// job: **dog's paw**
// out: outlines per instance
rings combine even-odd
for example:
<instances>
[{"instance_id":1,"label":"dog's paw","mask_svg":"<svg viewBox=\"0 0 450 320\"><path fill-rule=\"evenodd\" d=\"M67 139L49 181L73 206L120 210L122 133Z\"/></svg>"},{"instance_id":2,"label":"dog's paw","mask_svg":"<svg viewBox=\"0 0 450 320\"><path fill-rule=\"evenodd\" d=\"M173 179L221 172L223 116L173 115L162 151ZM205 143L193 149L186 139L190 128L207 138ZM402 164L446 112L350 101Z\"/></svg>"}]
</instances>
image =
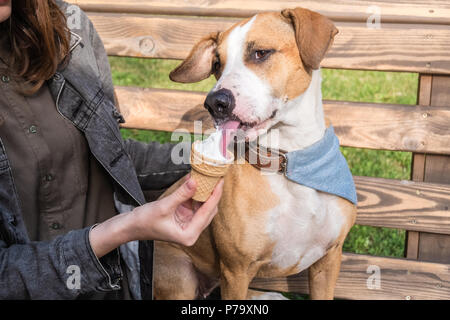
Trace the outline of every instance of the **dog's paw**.
<instances>
[{"instance_id":1,"label":"dog's paw","mask_svg":"<svg viewBox=\"0 0 450 320\"><path fill-rule=\"evenodd\" d=\"M276 292L261 292L253 291L252 289L252 294L249 298L249 300L290 300L281 294Z\"/></svg>"}]
</instances>

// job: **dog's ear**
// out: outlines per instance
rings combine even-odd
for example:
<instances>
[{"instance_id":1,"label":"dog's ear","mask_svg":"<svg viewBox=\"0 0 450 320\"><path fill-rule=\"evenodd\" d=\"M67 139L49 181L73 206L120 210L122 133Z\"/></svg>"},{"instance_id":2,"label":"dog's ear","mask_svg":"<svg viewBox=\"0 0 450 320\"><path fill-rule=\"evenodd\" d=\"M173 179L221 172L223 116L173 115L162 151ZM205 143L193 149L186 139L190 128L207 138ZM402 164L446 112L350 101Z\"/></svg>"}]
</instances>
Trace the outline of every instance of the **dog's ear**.
<instances>
[{"instance_id":1,"label":"dog's ear","mask_svg":"<svg viewBox=\"0 0 450 320\"><path fill-rule=\"evenodd\" d=\"M301 58L305 66L309 69L318 69L323 58L333 42L334 36L338 33L338 29L334 25L332 21L320 14L303 8L297 8L293 9L286 9L281 12L282 16L289 20L293 26L295 31L297 45L300 53Z\"/></svg>"},{"instance_id":2,"label":"dog's ear","mask_svg":"<svg viewBox=\"0 0 450 320\"><path fill-rule=\"evenodd\" d=\"M193 48L187 58L176 68L171 72L169 76L172 81L183 83L191 83L198 82L207 78L212 74L212 66L215 56L215 55L219 33L213 33L199 41Z\"/></svg>"}]
</instances>

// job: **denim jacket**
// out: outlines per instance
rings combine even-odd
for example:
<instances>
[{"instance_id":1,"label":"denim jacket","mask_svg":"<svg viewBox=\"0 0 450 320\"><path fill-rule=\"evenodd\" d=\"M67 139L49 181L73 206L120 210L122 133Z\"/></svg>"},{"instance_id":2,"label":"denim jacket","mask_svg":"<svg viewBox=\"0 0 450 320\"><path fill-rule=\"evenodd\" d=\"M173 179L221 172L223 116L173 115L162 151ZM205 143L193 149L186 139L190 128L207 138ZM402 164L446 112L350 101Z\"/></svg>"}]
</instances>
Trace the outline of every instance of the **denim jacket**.
<instances>
[{"instance_id":1,"label":"denim jacket","mask_svg":"<svg viewBox=\"0 0 450 320\"><path fill-rule=\"evenodd\" d=\"M78 24L68 25L71 30L70 62L60 69L48 83L59 113L73 123L85 135L91 152L110 175L114 182L116 206L120 213L143 204L148 200L143 194L157 194L190 171L189 164L176 165L169 160L173 145L153 143L146 144L132 140L122 140L118 123L125 122L115 105L114 92L109 64L105 50L101 41L91 22L79 8L61 1L57 2L70 20L73 11L77 14ZM33 242L29 240L21 213L21 209L10 166L4 146L0 138L0 299L73 299L94 291L108 291L120 289L119 282L126 267L129 274L130 289L134 298L152 298L152 287L153 241L133 242L120 247L120 251L127 266L119 265L119 250L114 251L99 260L93 252L89 242L89 232L91 227L72 231L49 242ZM79 282L73 280L79 274Z\"/></svg>"}]
</instances>

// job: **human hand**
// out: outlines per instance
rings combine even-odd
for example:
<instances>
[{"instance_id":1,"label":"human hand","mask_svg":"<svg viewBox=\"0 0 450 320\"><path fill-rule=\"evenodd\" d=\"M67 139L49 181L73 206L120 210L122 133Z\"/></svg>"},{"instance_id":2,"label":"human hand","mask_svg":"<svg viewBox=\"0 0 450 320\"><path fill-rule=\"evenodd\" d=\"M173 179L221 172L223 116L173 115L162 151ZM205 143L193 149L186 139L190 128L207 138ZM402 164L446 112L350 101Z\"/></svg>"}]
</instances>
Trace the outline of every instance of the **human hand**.
<instances>
[{"instance_id":1,"label":"human hand","mask_svg":"<svg viewBox=\"0 0 450 320\"><path fill-rule=\"evenodd\" d=\"M194 245L201 233L210 223L218 211L217 205L222 195L223 185L223 178L217 185L207 202L202 204L191 200L196 190L196 184L193 179L188 179L173 193L165 198L136 208L131 212L119 214L98 225L90 231L89 237L91 246L94 253L99 258L121 245L128 242L138 240L159 240L173 242L188 246Z\"/></svg>"},{"instance_id":2,"label":"human hand","mask_svg":"<svg viewBox=\"0 0 450 320\"><path fill-rule=\"evenodd\" d=\"M216 214L218 210L217 206L222 194L223 188L223 179L219 182L208 200L204 204L191 200L196 190L196 182L189 177L177 190L168 196L160 200L146 204L140 207L135 208L131 214L135 216L136 222L134 232L137 240L160 240L178 243L186 246L190 246L194 244L202 232L210 223Z\"/></svg>"}]
</instances>

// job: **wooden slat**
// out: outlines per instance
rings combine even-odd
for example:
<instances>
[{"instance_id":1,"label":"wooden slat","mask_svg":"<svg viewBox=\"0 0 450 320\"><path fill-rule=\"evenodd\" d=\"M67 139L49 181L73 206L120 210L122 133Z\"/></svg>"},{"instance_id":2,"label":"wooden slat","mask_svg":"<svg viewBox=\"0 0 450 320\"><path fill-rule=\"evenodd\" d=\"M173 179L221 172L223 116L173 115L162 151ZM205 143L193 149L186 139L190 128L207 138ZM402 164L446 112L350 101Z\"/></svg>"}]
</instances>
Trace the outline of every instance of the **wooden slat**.
<instances>
[{"instance_id":1,"label":"wooden slat","mask_svg":"<svg viewBox=\"0 0 450 320\"><path fill-rule=\"evenodd\" d=\"M203 130L211 129L213 125L210 115L203 107L203 103L206 93L160 89L147 89L128 87L115 87L120 111L124 117L126 122L122 125L124 128L147 129L165 131L186 130L190 132L194 132L194 121L202 121Z\"/></svg>"},{"instance_id":2,"label":"wooden slat","mask_svg":"<svg viewBox=\"0 0 450 320\"><path fill-rule=\"evenodd\" d=\"M425 261L444 263L450 263L450 242L448 234L439 234L424 232L420 232L419 237L418 260Z\"/></svg>"},{"instance_id":3,"label":"wooden slat","mask_svg":"<svg viewBox=\"0 0 450 320\"><path fill-rule=\"evenodd\" d=\"M399 71L450 74L450 27L440 25L420 25L386 24L380 29L369 29L365 24L340 22L336 24L340 31L336 37L332 48L322 63L323 67L389 71ZM184 59L197 41L207 34L228 29L237 19L210 18L166 17L160 16L88 13L103 40L109 55L156 58Z\"/></svg>"},{"instance_id":4,"label":"wooden slat","mask_svg":"<svg viewBox=\"0 0 450 320\"><path fill-rule=\"evenodd\" d=\"M433 234L425 232L421 232L419 236L418 260L438 262L450 263L450 235ZM433 155L427 154L425 161L424 176L423 178L425 182L441 183L450 184L450 156L446 155ZM450 112L450 77L446 76L439 76L433 75L431 82L431 86L430 90L431 96L429 101L430 105L438 107L446 106Z\"/></svg>"},{"instance_id":5,"label":"wooden slat","mask_svg":"<svg viewBox=\"0 0 450 320\"><path fill-rule=\"evenodd\" d=\"M416 231L424 231L443 234L450 234L450 186L435 184L377 178L363 177L354 177L355 182L358 194L358 213L356 223L364 225L402 229Z\"/></svg>"},{"instance_id":6,"label":"wooden slat","mask_svg":"<svg viewBox=\"0 0 450 320\"><path fill-rule=\"evenodd\" d=\"M432 75L428 75L420 74L419 77L419 83L417 95L417 104L424 106L431 106ZM425 170L426 154L422 153L412 153L411 180L413 181L420 182L424 181ZM405 241L405 250L406 258L413 259L417 260L418 258L420 237L420 233L416 231L407 231Z\"/></svg>"},{"instance_id":7,"label":"wooden slat","mask_svg":"<svg viewBox=\"0 0 450 320\"><path fill-rule=\"evenodd\" d=\"M418 231L406 231L405 248L405 254L406 258L411 259L417 260L418 256L419 242L420 237ZM417 182L423 182L425 165L426 154L418 153L413 153L412 157L411 176L411 180Z\"/></svg>"},{"instance_id":8,"label":"wooden slat","mask_svg":"<svg viewBox=\"0 0 450 320\"><path fill-rule=\"evenodd\" d=\"M425 74L421 74L419 77L419 83L417 97L417 104L427 106L431 105L431 101L432 79L432 75Z\"/></svg>"},{"instance_id":9,"label":"wooden slat","mask_svg":"<svg viewBox=\"0 0 450 320\"><path fill-rule=\"evenodd\" d=\"M403 299L420 300L441 299L445 300L450 299L450 265L424 262L412 261L404 259L386 258L363 255L350 254L346 253L343 257L342 265L335 292L335 297L347 299ZM252 288L286 292L308 293L307 271L294 276L285 278L263 279L256 279L251 283ZM378 266L380 271L380 288L369 289L367 285L368 278L374 274L370 272L369 266Z\"/></svg>"},{"instance_id":10,"label":"wooden slat","mask_svg":"<svg viewBox=\"0 0 450 320\"><path fill-rule=\"evenodd\" d=\"M450 110L446 108L436 108L420 106L359 103L324 101L324 107L325 113L332 121L337 133L342 139L343 145L354 147L362 147L374 149L379 149L450 154Z\"/></svg>"},{"instance_id":11,"label":"wooden slat","mask_svg":"<svg viewBox=\"0 0 450 320\"><path fill-rule=\"evenodd\" d=\"M413 154L412 163L411 180L418 182L422 182L424 181L425 167L426 158L426 154L420 153L415 153Z\"/></svg>"},{"instance_id":12,"label":"wooden slat","mask_svg":"<svg viewBox=\"0 0 450 320\"><path fill-rule=\"evenodd\" d=\"M419 236L420 232L416 231L408 231L407 234L405 244L405 257L408 259L412 259L416 260L418 259L419 241Z\"/></svg>"},{"instance_id":13,"label":"wooden slat","mask_svg":"<svg viewBox=\"0 0 450 320\"><path fill-rule=\"evenodd\" d=\"M355 147L379 149L450 154L450 112L448 108L402 105L394 105L324 101L325 112L335 128L342 145ZM194 120L202 120L204 129L212 128L212 124L209 115L203 107L205 93L156 89L142 89L127 87L117 87L116 90L121 110L126 120L124 127L142 129L150 129L168 131L183 128L192 132Z\"/></svg>"},{"instance_id":14,"label":"wooden slat","mask_svg":"<svg viewBox=\"0 0 450 320\"><path fill-rule=\"evenodd\" d=\"M411 23L450 24L450 4L444 0L433 1L419 0L397 1L381 1L339 0L318 1L306 0L301 1L295 0L288 1L254 0L223 0L219 1L197 0L172 0L168 1L136 0L129 0L125 2L121 2L114 0L74 0L70 2L79 4L85 11L110 12L116 12L175 15L209 16L232 17L247 17L263 11L279 11L285 8L293 8L297 6L301 6L321 13L336 21L359 21L365 22L370 14L368 11L370 6L377 6L382 14L382 22L406 22Z\"/></svg>"}]
</instances>

